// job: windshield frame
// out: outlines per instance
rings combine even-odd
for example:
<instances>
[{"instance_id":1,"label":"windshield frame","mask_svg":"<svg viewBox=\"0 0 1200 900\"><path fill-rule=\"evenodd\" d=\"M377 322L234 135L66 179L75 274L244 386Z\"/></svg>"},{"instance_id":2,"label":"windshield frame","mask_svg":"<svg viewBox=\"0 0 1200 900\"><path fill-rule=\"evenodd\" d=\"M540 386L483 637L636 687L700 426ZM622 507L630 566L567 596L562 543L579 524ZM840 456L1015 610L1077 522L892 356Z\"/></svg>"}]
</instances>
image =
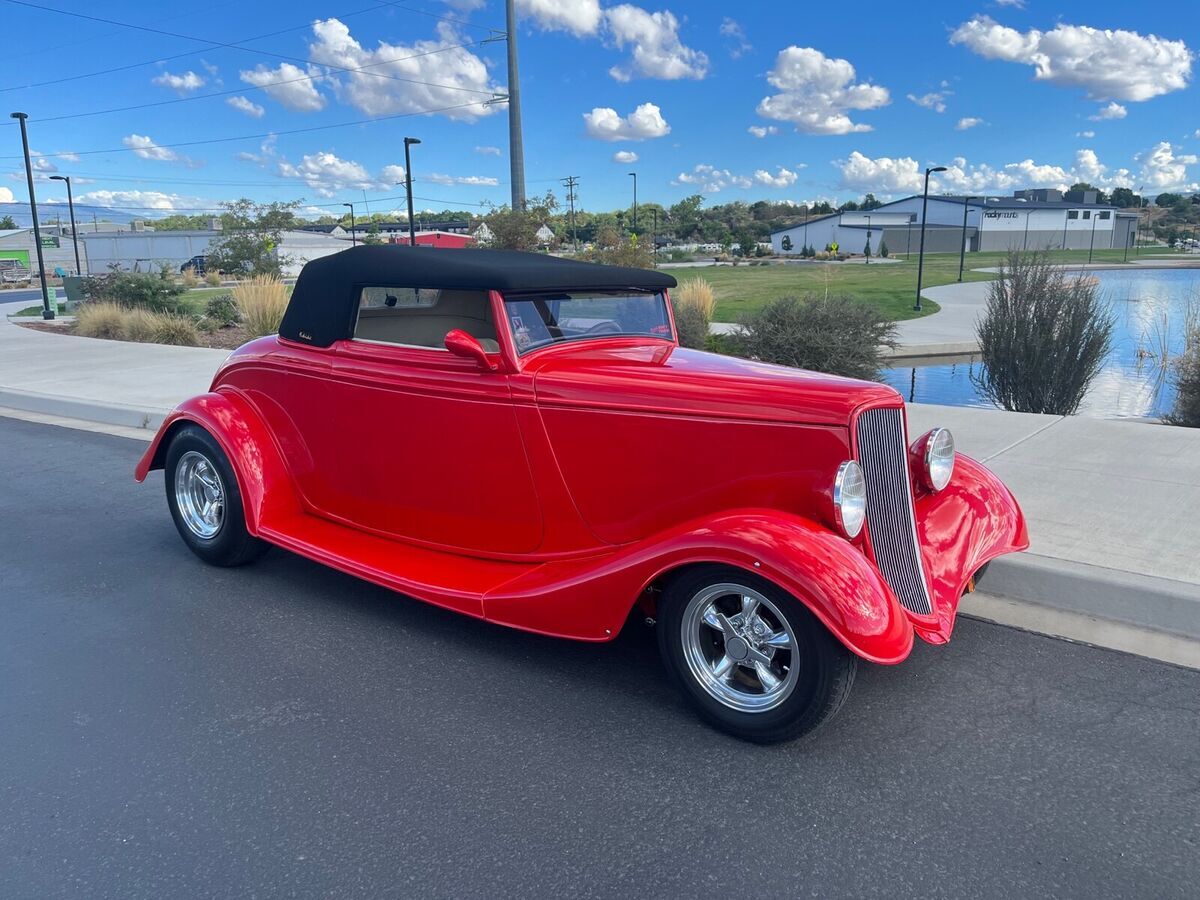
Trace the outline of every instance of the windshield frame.
<instances>
[{"instance_id":1,"label":"windshield frame","mask_svg":"<svg viewBox=\"0 0 1200 900\"><path fill-rule=\"evenodd\" d=\"M519 358L535 352L552 348L559 348L597 339L652 340L672 344L677 343L677 331L667 289L611 288L575 288L551 291L543 290L505 292L500 295L505 329ZM661 305L665 324L669 331L665 334L646 332L608 332L593 334L584 333L568 337L552 338L524 346L514 326L513 318L509 313L509 304L542 298L552 302L560 302L565 298L561 296L570 294L631 299L656 298ZM558 327L557 320L553 326L543 321L543 327Z\"/></svg>"}]
</instances>

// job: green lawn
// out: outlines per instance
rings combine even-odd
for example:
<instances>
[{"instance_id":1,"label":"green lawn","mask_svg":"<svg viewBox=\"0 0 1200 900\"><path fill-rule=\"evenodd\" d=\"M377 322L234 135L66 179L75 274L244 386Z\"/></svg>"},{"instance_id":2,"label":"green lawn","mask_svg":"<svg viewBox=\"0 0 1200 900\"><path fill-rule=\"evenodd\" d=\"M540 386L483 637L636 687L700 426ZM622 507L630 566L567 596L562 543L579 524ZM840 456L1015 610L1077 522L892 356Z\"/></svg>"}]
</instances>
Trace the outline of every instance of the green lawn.
<instances>
[{"instance_id":1,"label":"green lawn","mask_svg":"<svg viewBox=\"0 0 1200 900\"><path fill-rule=\"evenodd\" d=\"M810 263L791 265L747 266L715 266L668 270L680 281L700 276L712 284L717 296L716 321L731 322L781 296L828 292L846 294L874 305L897 321L919 316L914 310L917 264L914 256L904 262L868 265ZM926 254L922 284L928 287L955 282L958 276L959 256L955 254ZM992 280L994 275L971 270L1000 265L1007 255L1002 252L968 253L964 281ZM1087 262L1087 251L1059 251L1048 254L1053 262ZM1122 262L1123 252L1117 250L1094 251L1093 262ZM937 304L924 300L924 314L938 310Z\"/></svg>"}]
</instances>

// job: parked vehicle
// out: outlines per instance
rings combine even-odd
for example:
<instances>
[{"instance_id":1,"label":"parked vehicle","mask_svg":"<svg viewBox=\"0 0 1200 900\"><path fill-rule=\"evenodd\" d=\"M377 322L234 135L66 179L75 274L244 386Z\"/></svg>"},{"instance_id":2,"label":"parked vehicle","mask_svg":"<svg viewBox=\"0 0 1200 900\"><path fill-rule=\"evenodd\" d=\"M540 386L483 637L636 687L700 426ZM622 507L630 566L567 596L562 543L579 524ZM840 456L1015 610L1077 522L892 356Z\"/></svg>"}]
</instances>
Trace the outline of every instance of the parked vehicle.
<instances>
[{"instance_id":1,"label":"parked vehicle","mask_svg":"<svg viewBox=\"0 0 1200 900\"><path fill-rule=\"evenodd\" d=\"M181 265L179 270L181 274L191 271L198 277L203 277L207 271L207 257L202 254L193 257Z\"/></svg>"},{"instance_id":2,"label":"parked vehicle","mask_svg":"<svg viewBox=\"0 0 1200 900\"><path fill-rule=\"evenodd\" d=\"M676 283L668 274L503 251L361 246L308 262L299 277L278 335L260 338L232 353L207 392L185 402L168 417L135 471L137 480L164 468L167 502L180 536L201 559L223 567L248 563L273 544L413 597L488 621L549 635L589 641L611 641L631 616L655 621L665 668L703 719L740 737L762 742L793 738L827 721L845 701L859 661L898 664L909 655L916 635L935 645L949 640L959 599L985 563L1028 545L1022 512L1006 487L985 466L956 453L950 432L937 428L908 444L903 399L891 387L679 348L666 292Z\"/></svg>"},{"instance_id":3,"label":"parked vehicle","mask_svg":"<svg viewBox=\"0 0 1200 900\"><path fill-rule=\"evenodd\" d=\"M0 280L4 283L23 283L31 281L32 275L30 269L20 266L11 266L0 269Z\"/></svg>"}]
</instances>

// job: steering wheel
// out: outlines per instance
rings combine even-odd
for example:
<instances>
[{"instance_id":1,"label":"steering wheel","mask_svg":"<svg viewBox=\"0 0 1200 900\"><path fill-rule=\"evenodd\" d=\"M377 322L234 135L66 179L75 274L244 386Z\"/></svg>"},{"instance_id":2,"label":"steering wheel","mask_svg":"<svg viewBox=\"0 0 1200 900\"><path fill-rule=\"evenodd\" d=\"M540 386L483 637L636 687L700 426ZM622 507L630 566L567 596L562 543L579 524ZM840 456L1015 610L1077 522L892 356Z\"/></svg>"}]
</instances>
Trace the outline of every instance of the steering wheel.
<instances>
[{"instance_id":1,"label":"steering wheel","mask_svg":"<svg viewBox=\"0 0 1200 900\"><path fill-rule=\"evenodd\" d=\"M613 321L604 321L590 327L585 333L589 335L616 334L622 333L620 328Z\"/></svg>"}]
</instances>

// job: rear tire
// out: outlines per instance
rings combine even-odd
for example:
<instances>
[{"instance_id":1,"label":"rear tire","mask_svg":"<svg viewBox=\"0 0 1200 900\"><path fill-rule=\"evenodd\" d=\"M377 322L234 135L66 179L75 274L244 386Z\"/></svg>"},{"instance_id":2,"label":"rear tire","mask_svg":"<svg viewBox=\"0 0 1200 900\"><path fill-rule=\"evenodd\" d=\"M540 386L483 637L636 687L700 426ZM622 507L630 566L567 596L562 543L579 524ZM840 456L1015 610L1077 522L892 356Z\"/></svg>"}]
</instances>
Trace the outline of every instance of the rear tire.
<instances>
[{"instance_id":1,"label":"rear tire","mask_svg":"<svg viewBox=\"0 0 1200 900\"><path fill-rule=\"evenodd\" d=\"M848 696L857 668L857 658L847 650L808 609L786 592L762 578L736 568L713 565L687 570L669 584L659 603L657 628L660 651L669 675L703 720L711 725L746 741L769 743L790 740L816 730L834 716Z\"/></svg>"},{"instance_id":2,"label":"rear tire","mask_svg":"<svg viewBox=\"0 0 1200 900\"><path fill-rule=\"evenodd\" d=\"M246 527L242 497L236 477L228 458L212 436L200 426L190 424L182 427L173 437L167 450L164 471L167 501L175 525L185 544L200 558L210 564L225 567L245 565L261 557L270 546L249 534Z\"/></svg>"}]
</instances>

